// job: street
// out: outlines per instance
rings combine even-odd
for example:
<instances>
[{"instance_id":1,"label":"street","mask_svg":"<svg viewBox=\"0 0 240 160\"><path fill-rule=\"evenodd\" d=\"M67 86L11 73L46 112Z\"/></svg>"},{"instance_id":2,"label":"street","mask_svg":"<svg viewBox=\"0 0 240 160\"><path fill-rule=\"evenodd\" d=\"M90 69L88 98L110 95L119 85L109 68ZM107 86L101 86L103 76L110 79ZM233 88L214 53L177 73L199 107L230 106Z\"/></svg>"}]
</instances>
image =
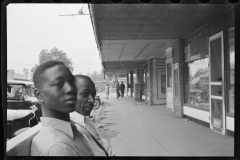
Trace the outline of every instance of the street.
<instances>
[{"instance_id":1,"label":"street","mask_svg":"<svg viewBox=\"0 0 240 160\"><path fill-rule=\"evenodd\" d=\"M109 140L113 150L117 152L117 156L234 156L234 138L232 137L222 135L211 130L211 129L191 121L179 118L174 114L169 111L166 111L166 105L149 106L144 102L138 102L133 99L135 98L127 97L117 99L114 93L110 93L109 99L104 99L104 93L100 93L101 97L105 104L99 109L99 114L98 121L95 123L98 130L103 137Z\"/></svg>"}]
</instances>

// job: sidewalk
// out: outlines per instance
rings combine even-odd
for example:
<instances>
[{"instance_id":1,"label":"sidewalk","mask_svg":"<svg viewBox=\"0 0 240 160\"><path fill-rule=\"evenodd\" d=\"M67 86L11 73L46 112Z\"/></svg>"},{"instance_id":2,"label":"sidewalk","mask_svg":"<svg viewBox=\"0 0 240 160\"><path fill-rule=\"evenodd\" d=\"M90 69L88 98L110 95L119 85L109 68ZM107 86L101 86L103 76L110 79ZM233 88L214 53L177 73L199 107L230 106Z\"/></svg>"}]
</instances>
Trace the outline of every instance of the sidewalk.
<instances>
[{"instance_id":1,"label":"sidewalk","mask_svg":"<svg viewBox=\"0 0 240 160\"><path fill-rule=\"evenodd\" d=\"M116 98L114 93L110 93L109 99L104 99L104 93L101 93L102 100L106 103L105 104L102 109L101 119L101 123L105 125L101 133L109 140L113 150L117 152L117 156L234 156L234 137L224 136L215 132L204 126L198 124L194 122L179 118L171 112L166 111L166 105L150 106L142 102L134 101L134 98L128 97L117 99Z\"/></svg>"}]
</instances>

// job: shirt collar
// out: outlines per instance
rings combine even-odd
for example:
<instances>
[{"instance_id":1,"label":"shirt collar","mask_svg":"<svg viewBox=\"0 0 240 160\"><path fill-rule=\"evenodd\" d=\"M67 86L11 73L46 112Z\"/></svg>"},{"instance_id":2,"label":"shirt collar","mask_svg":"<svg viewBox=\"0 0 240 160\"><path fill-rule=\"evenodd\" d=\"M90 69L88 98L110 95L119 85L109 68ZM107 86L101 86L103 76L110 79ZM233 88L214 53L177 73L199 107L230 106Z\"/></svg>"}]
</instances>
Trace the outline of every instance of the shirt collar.
<instances>
[{"instance_id":1,"label":"shirt collar","mask_svg":"<svg viewBox=\"0 0 240 160\"><path fill-rule=\"evenodd\" d=\"M73 120L73 121L81 126L86 126L85 123L85 117L77 112L75 111L73 112L71 112L70 115L70 119Z\"/></svg>"},{"instance_id":2,"label":"shirt collar","mask_svg":"<svg viewBox=\"0 0 240 160\"><path fill-rule=\"evenodd\" d=\"M48 117L40 117L41 121L43 127L48 127L56 129L61 131L67 134L68 135L73 139L74 139L74 135L73 133L72 126L70 125L73 125L69 122L54 118Z\"/></svg>"}]
</instances>

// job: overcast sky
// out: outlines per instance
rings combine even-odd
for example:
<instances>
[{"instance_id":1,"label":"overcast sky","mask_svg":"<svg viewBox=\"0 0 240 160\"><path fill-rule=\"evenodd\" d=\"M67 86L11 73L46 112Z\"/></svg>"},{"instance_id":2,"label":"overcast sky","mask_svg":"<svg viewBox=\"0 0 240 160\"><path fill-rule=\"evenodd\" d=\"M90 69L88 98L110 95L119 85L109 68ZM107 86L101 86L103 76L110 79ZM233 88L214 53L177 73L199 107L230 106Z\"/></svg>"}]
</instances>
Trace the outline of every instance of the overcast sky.
<instances>
[{"instance_id":1,"label":"overcast sky","mask_svg":"<svg viewBox=\"0 0 240 160\"><path fill-rule=\"evenodd\" d=\"M83 4L9 4L7 7L7 69L14 69L16 73L21 73L22 75L23 68L31 69L36 64L38 64L38 57L41 50L46 49L50 50L55 47L65 52L68 57L72 59L74 69L72 74L77 74L81 73L84 74L91 73L94 71L99 71L102 69L94 35L91 20L89 15L79 16L58 16L65 14L78 14L78 11L82 8ZM87 4L84 5L84 10L88 8ZM86 14L90 13L86 10Z\"/></svg>"}]
</instances>

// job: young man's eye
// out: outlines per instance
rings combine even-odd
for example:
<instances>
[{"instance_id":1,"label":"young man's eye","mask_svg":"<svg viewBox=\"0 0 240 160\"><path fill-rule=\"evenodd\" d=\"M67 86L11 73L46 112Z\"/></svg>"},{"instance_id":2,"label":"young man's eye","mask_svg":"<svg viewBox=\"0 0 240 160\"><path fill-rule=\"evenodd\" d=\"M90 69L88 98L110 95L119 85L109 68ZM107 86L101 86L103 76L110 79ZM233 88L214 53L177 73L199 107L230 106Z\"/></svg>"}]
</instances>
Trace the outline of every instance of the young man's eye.
<instances>
[{"instance_id":1,"label":"young man's eye","mask_svg":"<svg viewBox=\"0 0 240 160\"><path fill-rule=\"evenodd\" d=\"M60 87L61 85L62 87L62 83L59 82L55 84Z\"/></svg>"}]
</instances>

